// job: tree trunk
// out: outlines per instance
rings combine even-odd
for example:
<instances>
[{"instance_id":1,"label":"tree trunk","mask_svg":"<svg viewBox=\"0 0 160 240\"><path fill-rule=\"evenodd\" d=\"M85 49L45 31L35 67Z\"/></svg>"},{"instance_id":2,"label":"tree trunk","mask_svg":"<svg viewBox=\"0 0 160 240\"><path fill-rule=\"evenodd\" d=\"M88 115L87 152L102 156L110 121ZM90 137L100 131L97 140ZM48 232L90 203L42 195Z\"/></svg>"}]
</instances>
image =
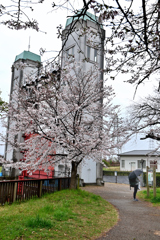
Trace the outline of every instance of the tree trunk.
<instances>
[{"instance_id":1,"label":"tree trunk","mask_svg":"<svg viewBox=\"0 0 160 240\"><path fill-rule=\"evenodd\" d=\"M71 189L77 189L77 163L72 161L71 177L70 188Z\"/></svg>"}]
</instances>

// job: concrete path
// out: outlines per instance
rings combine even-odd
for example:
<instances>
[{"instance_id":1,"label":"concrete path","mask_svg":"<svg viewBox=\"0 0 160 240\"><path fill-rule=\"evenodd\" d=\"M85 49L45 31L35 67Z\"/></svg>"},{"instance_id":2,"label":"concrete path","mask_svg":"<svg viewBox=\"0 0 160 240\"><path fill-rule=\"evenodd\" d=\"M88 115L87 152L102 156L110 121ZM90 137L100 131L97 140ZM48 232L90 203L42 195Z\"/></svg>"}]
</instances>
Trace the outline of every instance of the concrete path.
<instances>
[{"instance_id":1,"label":"concrete path","mask_svg":"<svg viewBox=\"0 0 160 240\"><path fill-rule=\"evenodd\" d=\"M118 183L129 184L129 181L128 176L117 176L117 178L114 176L103 176L103 181L105 182L114 183Z\"/></svg>"},{"instance_id":2,"label":"concrete path","mask_svg":"<svg viewBox=\"0 0 160 240\"><path fill-rule=\"evenodd\" d=\"M132 198L133 194L133 190L134 189L130 190L129 185L123 184L109 183L105 183L104 187L90 186L85 187L84 190L91 192L100 196L105 199L112 204L118 209L119 213L119 222L104 236L97 239L99 240L156 240L160 239L160 209L153 207L148 203L141 200L134 202Z\"/></svg>"}]
</instances>

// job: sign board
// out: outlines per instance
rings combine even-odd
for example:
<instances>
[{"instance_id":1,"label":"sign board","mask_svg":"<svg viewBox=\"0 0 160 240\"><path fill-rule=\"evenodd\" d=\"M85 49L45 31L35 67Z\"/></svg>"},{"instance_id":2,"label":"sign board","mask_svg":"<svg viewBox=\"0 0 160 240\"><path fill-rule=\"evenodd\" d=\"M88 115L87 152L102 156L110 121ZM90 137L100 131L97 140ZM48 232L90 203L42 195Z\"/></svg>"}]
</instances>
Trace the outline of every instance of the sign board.
<instances>
[{"instance_id":1,"label":"sign board","mask_svg":"<svg viewBox=\"0 0 160 240\"><path fill-rule=\"evenodd\" d=\"M150 161L150 168L151 168L155 167L157 170L157 161Z\"/></svg>"},{"instance_id":2,"label":"sign board","mask_svg":"<svg viewBox=\"0 0 160 240\"><path fill-rule=\"evenodd\" d=\"M153 172L148 172L148 183L149 185L153 185Z\"/></svg>"},{"instance_id":3,"label":"sign board","mask_svg":"<svg viewBox=\"0 0 160 240\"><path fill-rule=\"evenodd\" d=\"M115 176L117 176L117 171L113 172L115 173Z\"/></svg>"}]
</instances>

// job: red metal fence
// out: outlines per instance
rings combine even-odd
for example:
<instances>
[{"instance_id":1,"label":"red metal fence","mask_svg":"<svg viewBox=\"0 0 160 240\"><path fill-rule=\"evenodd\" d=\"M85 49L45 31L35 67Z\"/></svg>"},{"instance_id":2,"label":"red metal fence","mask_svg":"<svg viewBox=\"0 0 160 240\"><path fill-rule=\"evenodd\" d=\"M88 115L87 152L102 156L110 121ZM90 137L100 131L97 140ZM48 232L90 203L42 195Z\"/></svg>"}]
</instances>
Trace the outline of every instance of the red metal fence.
<instances>
[{"instance_id":1,"label":"red metal fence","mask_svg":"<svg viewBox=\"0 0 160 240\"><path fill-rule=\"evenodd\" d=\"M30 199L35 196L40 197L46 193L51 193L65 189L68 189L70 184L70 177L65 177L61 178L41 179L34 179L18 180L4 181L0 181L0 204L4 205L6 203L4 202L12 203L16 201L26 200Z\"/></svg>"}]
</instances>

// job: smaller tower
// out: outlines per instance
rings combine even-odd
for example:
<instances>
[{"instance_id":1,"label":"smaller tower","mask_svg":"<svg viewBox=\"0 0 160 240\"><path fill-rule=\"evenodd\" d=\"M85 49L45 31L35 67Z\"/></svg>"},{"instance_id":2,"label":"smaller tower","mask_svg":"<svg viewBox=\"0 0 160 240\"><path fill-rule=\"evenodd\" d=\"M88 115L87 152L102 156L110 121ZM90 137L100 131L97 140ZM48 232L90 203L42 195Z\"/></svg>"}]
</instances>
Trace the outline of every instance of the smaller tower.
<instances>
[{"instance_id":1,"label":"smaller tower","mask_svg":"<svg viewBox=\"0 0 160 240\"><path fill-rule=\"evenodd\" d=\"M35 77L39 75L40 67L42 66L41 63L41 58L40 56L29 51L23 51L21 54L17 55L11 69L12 73L11 80L10 99L11 101L12 99L12 95L14 91L17 91L16 85L20 87L25 86L26 82L26 78L29 76ZM12 147L8 142L8 141L10 137L9 131L11 124L15 124L9 120L11 119L8 119L7 136L6 135L7 140L5 146L5 159L8 161L12 161L10 160L16 161L14 162L18 161L22 158L22 154L20 151L16 151L12 149ZM20 132L16 137L15 141L21 142L22 140L22 135ZM11 174L14 178L17 174L15 169L11 169Z\"/></svg>"}]
</instances>

